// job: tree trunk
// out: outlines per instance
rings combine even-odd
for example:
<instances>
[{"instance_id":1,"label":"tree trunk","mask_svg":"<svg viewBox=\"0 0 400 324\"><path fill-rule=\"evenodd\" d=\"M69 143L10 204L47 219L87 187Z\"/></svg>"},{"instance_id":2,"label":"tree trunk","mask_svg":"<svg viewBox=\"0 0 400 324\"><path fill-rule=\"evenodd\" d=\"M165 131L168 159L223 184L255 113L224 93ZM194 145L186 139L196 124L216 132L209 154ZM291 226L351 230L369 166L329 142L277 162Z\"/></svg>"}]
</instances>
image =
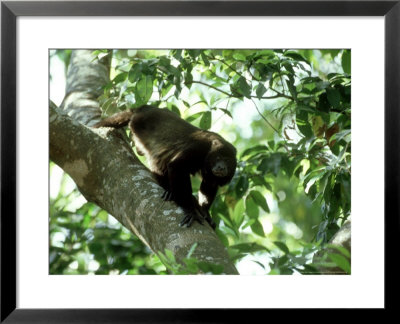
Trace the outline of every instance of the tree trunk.
<instances>
[{"instance_id":1,"label":"tree trunk","mask_svg":"<svg viewBox=\"0 0 400 324\"><path fill-rule=\"evenodd\" d=\"M94 129L87 127L99 121L101 113L97 99L102 93L102 87L109 82L108 59L100 61L93 57L90 50L77 50L72 53L70 66L68 70L66 95L59 110L50 103L50 158L72 177L81 192L87 200L95 203L112 215L128 229L142 240L155 253L165 253L165 249L171 250L180 264L194 244L198 244L192 256L200 261L223 265L225 274L237 274L237 270L229 260L226 249L208 224L201 225L196 222L189 228L182 228L178 226L184 211L172 202L165 202L161 199L162 189L155 181L150 173L136 157L126 139L125 133L111 128Z\"/></svg>"}]
</instances>

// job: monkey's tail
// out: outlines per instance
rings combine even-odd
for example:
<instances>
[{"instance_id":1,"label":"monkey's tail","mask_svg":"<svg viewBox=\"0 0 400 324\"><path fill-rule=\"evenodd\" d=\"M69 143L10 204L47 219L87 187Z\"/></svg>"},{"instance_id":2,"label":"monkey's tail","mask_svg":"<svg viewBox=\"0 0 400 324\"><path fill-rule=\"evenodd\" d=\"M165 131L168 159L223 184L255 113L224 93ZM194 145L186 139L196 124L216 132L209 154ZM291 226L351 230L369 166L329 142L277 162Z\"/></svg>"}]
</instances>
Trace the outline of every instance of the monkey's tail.
<instances>
[{"instance_id":1,"label":"monkey's tail","mask_svg":"<svg viewBox=\"0 0 400 324\"><path fill-rule=\"evenodd\" d=\"M128 125L129 122L131 118L134 113L132 110L128 109L124 111L113 115L109 117L102 120L93 126L94 128L105 127L121 128Z\"/></svg>"}]
</instances>

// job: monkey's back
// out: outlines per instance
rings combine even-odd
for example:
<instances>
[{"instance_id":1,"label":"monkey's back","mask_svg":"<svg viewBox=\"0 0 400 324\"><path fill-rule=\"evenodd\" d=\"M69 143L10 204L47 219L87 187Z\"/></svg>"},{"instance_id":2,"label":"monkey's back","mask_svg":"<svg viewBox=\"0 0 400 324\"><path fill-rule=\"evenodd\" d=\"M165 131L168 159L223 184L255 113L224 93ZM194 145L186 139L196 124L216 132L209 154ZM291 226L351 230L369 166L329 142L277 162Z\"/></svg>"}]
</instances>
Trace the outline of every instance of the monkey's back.
<instances>
[{"instance_id":1,"label":"monkey's back","mask_svg":"<svg viewBox=\"0 0 400 324\"><path fill-rule=\"evenodd\" d=\"M133 110L133 114L129 126L130 126L135 144L140 151L144 153L149 164L149 168L154 172L161 175L166 173L168 163L181 154L186 154L185 158L192 160L190 173L194 173L202 166L196 162L196 158L200 160L204 152L208 151L210 144L203 136L204 131L190 124L171 111L149 106L144 106Z\"/></svg>"}]
</instances>

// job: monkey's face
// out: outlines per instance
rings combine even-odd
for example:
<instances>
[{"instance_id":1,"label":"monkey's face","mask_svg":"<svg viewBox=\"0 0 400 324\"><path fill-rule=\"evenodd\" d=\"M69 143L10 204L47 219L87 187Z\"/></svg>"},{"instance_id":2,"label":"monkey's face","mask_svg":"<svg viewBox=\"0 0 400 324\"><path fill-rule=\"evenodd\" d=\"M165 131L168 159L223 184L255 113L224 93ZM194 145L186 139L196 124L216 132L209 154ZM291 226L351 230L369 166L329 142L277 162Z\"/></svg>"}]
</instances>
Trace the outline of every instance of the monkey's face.
<instances>
[{"instance_id":1,"label":"monkey's face","mask_svg":"<svg viewBox=\"0 0 400 324\"><path fill-rule=\"evenodd\" d=\"M227 184L232 178L234 174L236 167L236 160L235 156L222 154L219 152L215 152L214 154L210 154L206 162L206 165L202 172L203 176L207 178L208 181L213 182L220 186Z\"/></svg>"},{"instance_id":2,"label":"monkey's face","mask_svg":"<svg viewBox=\"0 0 400 324\"><path fill-rule=\"evenodd\" d=\"M221 138L219 138L212 141L210 150L206 157L202 171L202 175L208 182L213 183L220 186L227 184L232 178L235 172L236 166L236 149L232 145Z\"/></svg>"},{"instance_id":3,"label":"monkey's face","mask_svg":"<svg viewBox=\"0 0 400 324\"><path fill-rule=\"evenodd\" d=\"M226 177L228 174L228 167L226 161L222 160L224 159L217 158L213 165L211 167L212 174L217 177Z\"/></svg>"}]
</instances>

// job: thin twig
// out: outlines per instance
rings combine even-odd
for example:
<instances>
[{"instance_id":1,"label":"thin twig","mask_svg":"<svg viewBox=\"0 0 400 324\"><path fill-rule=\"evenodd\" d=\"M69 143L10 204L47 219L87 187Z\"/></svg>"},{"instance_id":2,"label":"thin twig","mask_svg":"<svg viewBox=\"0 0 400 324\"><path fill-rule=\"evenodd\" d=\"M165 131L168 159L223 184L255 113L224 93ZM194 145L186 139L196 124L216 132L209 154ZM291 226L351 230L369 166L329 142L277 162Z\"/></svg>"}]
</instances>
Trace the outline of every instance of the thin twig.
<instances>
[{"instance_id":1,"label":"thin twig","mask_svg":"<svg viewBox=\"0 0 400 324\"><path fill-rule=\"evenodd\" d=\"M251 99L258 113L265 122L277 133L279 137L285 141L285 140L281 134L279 132L265 117L260 111L258 108L257 104L255 103L253 99ZM283 145L283 146L289 154L290 153L291 153L290 149L287 146L285 142Z\"/></svg>"},{"instance_id":2,"label":"thin twig","mask_svg":"<svg viewBox=\"0 0 400 324\"><path fill-rule=\"evenodd\" d=\"M238 98L238 96L236 95L231 94L225 91L215 87L211 85L201 81L197 81L193 80L193 81L186 83L186 85L195 83L196 84L200 84L206 86L224 94L229 97L234 98ZM278 93L277 95L271 96L266 96L260 97L254 96L250 96L250 98L263 99L274 99L283 97L293 100L291 97Z\"/></svg>"},{"instance_id":3,"label":"thin twig","mask_svg":"<svg viewBox=\"0 0 400 324\"><path fill-rule=\"evenodd\" d=\"M265 122L267 122L268 125L280 136L279 132L265 117L260 111L258 108L257 104L255 103L253 99L250 100L253 102L253 103L258 113Z\"/></svg>"},{"instance_id":4,"label":"thin twig","mask_svg":"<svg viewBox=\"0 0 400 324\"><path fill-rule=\"evenodd\" d=\"M219 89L216 87L201 81L197 81L193 80L193 81L186 83L186 85L191 84L200 84L206 86L215 90L224 94L229 97L233 97L235 98L237 97L223 90Z\"/></svg>"}]
</instances>

